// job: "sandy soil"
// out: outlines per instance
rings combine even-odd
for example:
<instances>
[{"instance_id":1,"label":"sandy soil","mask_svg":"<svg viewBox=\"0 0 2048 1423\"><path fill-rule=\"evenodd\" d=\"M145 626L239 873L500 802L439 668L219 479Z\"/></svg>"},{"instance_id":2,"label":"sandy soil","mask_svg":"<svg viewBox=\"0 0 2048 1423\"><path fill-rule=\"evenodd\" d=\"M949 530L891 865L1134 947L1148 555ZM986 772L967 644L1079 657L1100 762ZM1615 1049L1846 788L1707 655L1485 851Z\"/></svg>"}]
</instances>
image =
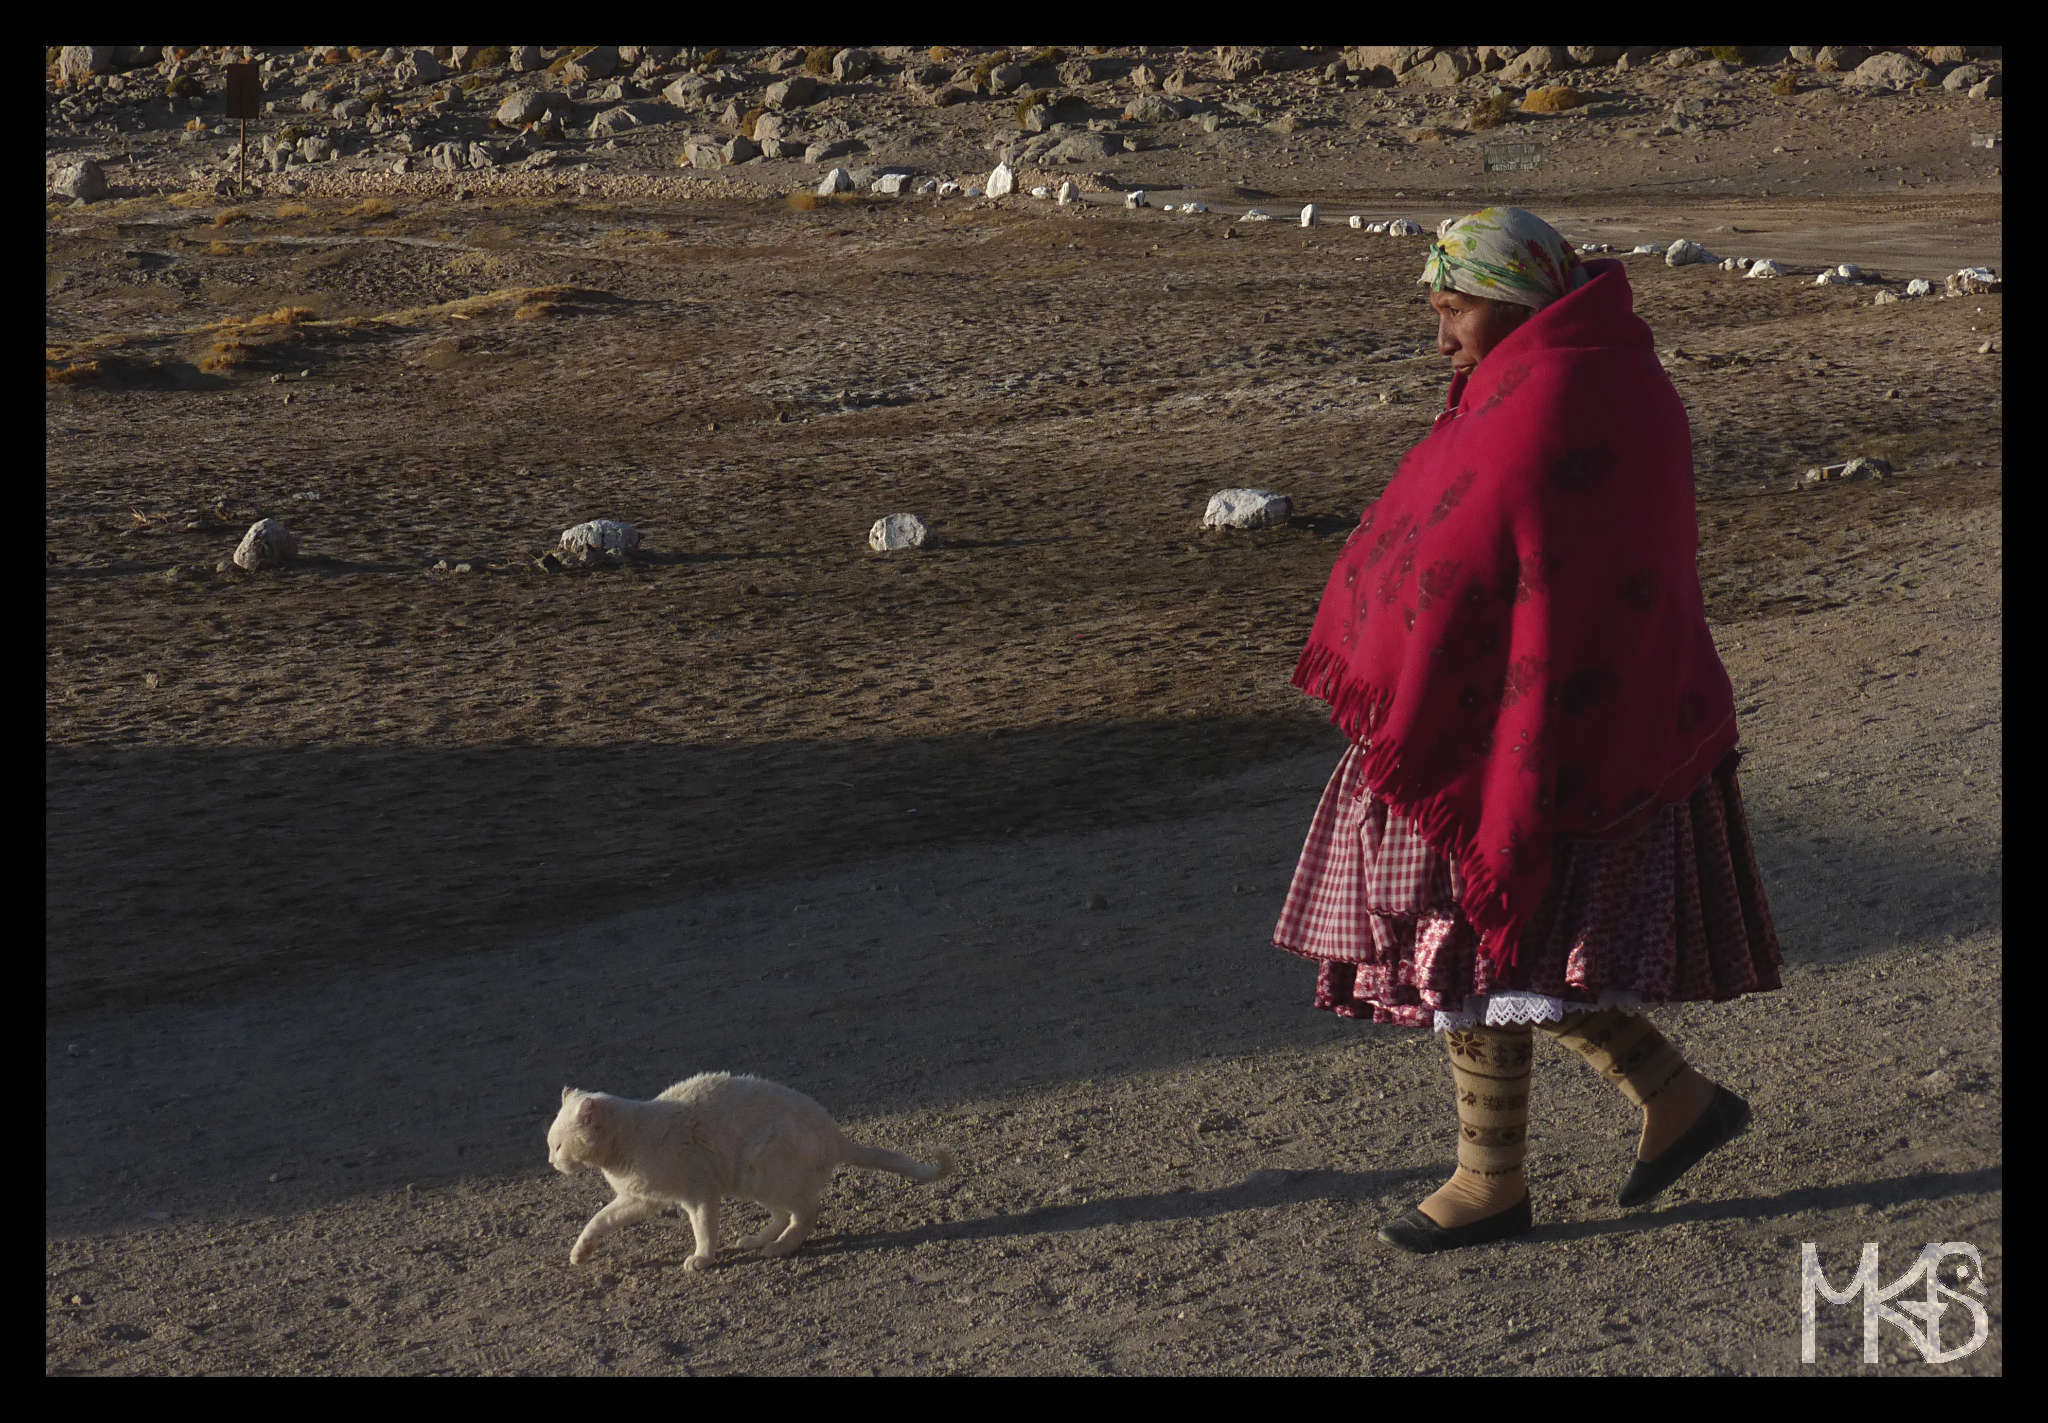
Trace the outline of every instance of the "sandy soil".
<instances>
[{"instance_id":1,"label":"sandy soil","mask_svg":"<svg viewBox=\"0 0 2048 1423\"><path fill-rule=\"evenodd\" d=\"M1111 179L1212 195L1211 216L1130 211L1099 181L1085 207L871 199L801 211L778 196L816 178L795 162L680 177L644 131L564 172L399 177L345 165L239 203L177 191L175 125L124 127L113 202L49 209L46 338L53 369L100 362L46 397L46 1360L50 1373L970 1373L2002 1373L2001 297L1872 304L1873 287L1813 287L1821 264L1856 261L1889 287L2000 258L1997 154L1966 147L2001 108L1950 94L1768 98L1769 76L1630 72L1511 197L1585 241L1692 238L1806 273L1776 282L1631 256L1627 270L1695 424L1703 587L1743 717L1746 797L1788 964L1783 993L1658 1016L1700 1067L1751 1098L1755 1128L1643 1211L1613 1205L1635 1138L1627 1104L1546 1045L1529 1164L1539 1229L1514 1244L1417 1260L1372 1235L1449 1171L1455 1122L1440 1043L1313 1013L1311 969L1267 945L1296 851L1341 739L1286 682L1331 557L1443 398L1415 240L1230 218L1313 200L1432 223L1479 200L1475 137L1422 140L1334 102L1327 127L1118 156ZM786 1262L736 1255L689 1276L684 1222L642 1224L572 1268L566 1250L606 1189L547 1170L542 1136L564 1083L640 1096L709 1069L760 1072L810 1092L863 1140L962 1160L937 1186L842 1172L814 1243ZM1815 1362L1800 1360L1800 1252L1810 1240L1837 1284L1874 1240L1888 1282L1931 1240L1974 1244L1990 1279L1988 1343L1933 1367L1890 1325L1866 1366L1855 1307L1823 1305ZM635 522L649 553L619 569L545 572L534 561L562 528L594 516ZM1289 492L1292 523L1249 536L1198 527L1209 494L1242 483ZM926 171L966 173L992 118L905 110ZM300 532L301 563L256 577L215 568L262 515ZM1740 118L1678 140L1653 136L1672 95L1704 83ZM897 509L920 513L936 541L915 554L870 554L867 526ZM1805 467L1883 454L1893 478L1799 490ZM56 125L53 156L116 140Z\"/></svg>"}]
</instances>

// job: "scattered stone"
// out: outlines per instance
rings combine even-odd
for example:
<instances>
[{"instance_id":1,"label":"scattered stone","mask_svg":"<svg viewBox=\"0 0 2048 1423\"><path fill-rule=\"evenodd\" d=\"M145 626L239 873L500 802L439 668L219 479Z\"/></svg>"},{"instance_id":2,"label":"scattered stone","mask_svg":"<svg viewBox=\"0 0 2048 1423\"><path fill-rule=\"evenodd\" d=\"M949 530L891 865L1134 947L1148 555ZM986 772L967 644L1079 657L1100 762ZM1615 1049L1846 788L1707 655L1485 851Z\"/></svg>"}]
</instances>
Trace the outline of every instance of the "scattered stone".
<instances>
[{"instance_id":1,"label":"scattered stone","mask_svg":"<svg viewBox=\"0 0 2048 1423\"><path fill-rule=\"evenodd\" d=\"M936 189L937 195L941 197L949 196L961 191L961 186L957 181L948 179L939 183Z\"/></svg>"},{"instance_id":2,"label":"scattered stone","mask_svg":"<svg viewBox=\"0 0 2048 1423\"><path fill-rule=\"evenodd\" d=\"M995 95L1005 94L1015 90L1025 82L1025 72L1022 67L1015 64L1002 64L991 69L988 76L990 94Z\"/></svg>"},{"instance_id":3,"label":"scattered stone","mask_svg":"<svg viewBox=\"0 0 2048 1423\"><path fill-rule=\"evenodd\" d=\"M2000 97L2002 93L2002 75L1993 74L1968 89L1968 97L1973 100L1983 100Z\"/></svg>"},{"instance_id":4,"label":"scattered stone","mask_svg":"<svg viewBox=\"0 0 2048 1423\"><path fill-rule=\"evenodd\" d=\"M1048 185L1037 185L1030 189L1030 196L1035 199L1046 200L1051 198L1053 189Z\"/></svg>"},{"instance_id":5,"label":"scattered stone","mask_svg":"<svg viewBox=\"0 0 2048 1423\"><path fill-rule=\"evenodd\" d=\"M1144 208L1149 206L1146 190L1138 189L1126 194L1124 206L1128 209Z\"/></svg>"},{"instance_id":6,"label":"scattered stone","mask_svg":"<svg viewBox=\"0 0 2048 1423\"><path fill-rule=\"evenodd\" d=\"M724 160L728 165L741 163L762 155L762 150L759 144L743 135L736 134L722 146L721 153Z\"/></svg>"},{"instance_id":7,"label":"scattered stone","mask_svg":"<svg viewBox=\"0 0 2048 1423\"><path fill-rule=\"evenodd\" d=\"M620 56L618 46L598 45L575 57L562 69L563 77L571 83L579 83L611 77L619 68Z\"/></svg>"},{"instance_id":8,"label":"scattered stone","mask_svg":"<svg viewBox=\"0 0 2048 1423\"><path fill-rule=\"evenodd\" d=\"M1122 137L1116 134L1086 130L1061 136L1057 144L1046 153L1042 161L1055 165L1078 164L1098 161L1123 151L1125 146Z\"/></svg>"},{"instance_id":9,"label":"scattered stone","mask_svg":"<svg viewBox=\"0 0 2048 1423\"><path fill-rule=\"evenodd\" d=\"M87 158L58 170L52 184L52 192L61 198L89 202L95 201L108 195L109 187L101 166L95 161Z\"/></svg>"},{"instance_id":10,"label":"scattered stone","mask_svg":"<svg viewBox=\"0 0 2048 1423\"><path fill-rule=\"evenodd\" d=\"M1316 226L1317 211L1314 204L1307 204L1301 209L1300 220L1301 226L1305 228Z\"/></svg>"},{"instance_id":11,"label":"scattered stone","mask_svg":"<svg viewBox=\"0 0 2048 1423\"><path fill-rule=\"evenodd\" d=\"M876 193L886 195L900 195L905 183L909 181L912 175L898 172L882 174L875 179L871 190Z\"/></svg>"},{"instance_id":12,"label":"scattered stone","mask_svg":"<svg viewBox=\"0 0 2048 1423\"><path fill-rule=\"evenodd\" d=\"M1816 276L1814 285L1825 285L1844 284L1845 280L1833 268L1822 272Z\"/></svg>"},{"instance_id":13,"label":"scattered stone","mask_svg":"<svg viewBox=\"0 0 2048 1423\"><path fill-rule=\"evenodd\" d=\"M1244 222L1271 221L1271 215L1258 208L1254 207L1242 214L1239 221Z\"/></svg>"},{"instance_id":14,"label":"scattered stone","mask_svg":"<svg viewBox=\"0 0 2048 1423\"><path fill-rule=\"evenodd\" d=\"M1977 353L1981 355L1987 355L1993 353L1994 349L1994 344L1992 340L1986 339L1979 347Z\"/></svg>"},{"instance_id":15,"label":"scattered stone","mask_svg":"<svg viewBox=\"0 0 2048 1423\"><path fill-rule=\"evenodd\" d=\"M1752 263L1746 274L1748 278L1773 278L1785 275L1784 268L1773 259L1762 259Z\"/></svg>"},{"instance_id":16,"label":"scattered stone","mask_svg":"<svg viewBox=\"0 0 2048 1423\"><path fill-rule=\"evenodd\" d=\"M546 61L540 46L516 46L511 49L509 56L509 68L515 72L529 72L545 68Z\"/></svg>"},{"instance_id":17,"label":"scattered stone","mask_svg":"<svg viewBox=\"0 0 2048 1423\"><path fill-rule=\"evenodd\" d=\"M1890 475L1891 469L1887 461L1874 457L1858 457L1850 460L1843 466L1840 477L1848 481L1855 481L1884 478Z\"/></svg>"},{"instance_id":18,"label":"scattered stone","mask_svg":"<svg viewBox=\"0 0 2048 1423\"><path fill-rule=\"evenodd\" d=\"M1855 46L1828 46L1820 49L1814 57L1814 67L1824 72L1855 71L1869 58L1871 51L1865 47Z\"/></svg>"},{"instance_id":19,"label":"scattered stone","mask_svg":"<svg viewBox=\"0 0 2048 1423\"><path fill-rule=\"evenodd\" d=\"M630 107L620 106L600 112L592 121L589 130L589 136L594 139L605 138L638 126L640 122L638 115Z\"/></svg>"},{"instance_id":20,"label":"scattered stone","mask_svg":"<svg viewBox=\"0 0 2048 1423\"><path fill-rule=\"evenodd\" d=\"M1942 80L1942 87L1949 92L1966 91L1987 77L1981 67L1975 64L1962 64L1949 71Z\"/></svg>"},{"instance_id":21,"label":"scattered stone","mask_svg":"<svg viewBox=\"0 0 2048 1423\"><path fill-rule=\"evenodd\" d=\"M1880 290L1875 295L1873 305L1893 304L1901 300L1897 293L1887 290Z\"/></svg>"},{"instance_id":22,"label":"scattered stone","mask_svg":"<svg viewBox=\"0 0 2048 1423\"><path fill-rule=\"evenodd\" d=\"M1063 180L1059 186L1055 195L1056 204L1065 205L1078 201L1080 197L1080 189L1070 180Z\"/></svg>"},{"instance_id":23,"label":"scattered stone","mask_svg":"<svg viewBox=\"0 0 2048 1423\"><path fill-rule=\"evenodd\" d=\"M1979 266L1959 270L1948 277L1945 284L1947 297L2000 291L2002 281L1988 268Z\"/></svg>"},{"instance_id":24,"label":"scattered stone","mask_svg":"<svg viewBox=\"0 0 2048 1423\"><path fill-rule=\"evenodd\" d=\"M991 172L986 184L985 191L990 198L998 198L1009 196L1015 189L1016 177L1015 172L1007 162L997 164Z\"/></svg>"},{"instance_id":25,"label":"scattered stone","mask_svg":"<svg viewBox=\"0 0 2048 1423\"><path fill-rule=\"evenodd\" d=\"M941 187L937 178L927 177L918 181L914 191L919 195L931 195L937 193Z\"/></svg>"},{"instance_id":26,"label":"scattered stone","mask_svg":"<svg viewBox=\"0 0 2048 1423\"><path fill-rule=\"evenodd\" d=\"M1854 264L1842 263L1835 270L1837 275L1845 281L1854 282L1862 279L1863 274L1860 268Z\"/></svg>"},{"instance_id":27,"label":"scattered stone","mask_svg":"<svg viewBox=\"0 0 2048 1423\"><path fill-rule=\"evenodd\" d=\"M1288 496L1270 491L1244 488L1219 490L1209 501L1202 523L1204 527L1221 527L1255 529L1285 523L1291 514L1291 501Z\"/></svg>"},{"instance_id":28,"label":"scattered stone","mask_svg":"<svg viewBox=\"0 0 2048 1423\"><path fill-rule=\"evenodd\" d=\"M1595 255L1608 253L1613 250L1608 243L1582 243L1576 250L1582 255Z\"/></svg>"},{"instance_id":29,"label":"scattered stone","mask_svg":"<svg viewBox=\"0 0 2048 1423\"><path fill-rule=\"evenodd\" d=\"M1638 245L1631 249L1631 255L1662 255L1666 250L1665 244L1654 242L1646 242Z\"/></svg>"},{"instance_id":30,"label":"scattered stone","mask_svg":"<svg viewBox=\"0 0 2048 1423\"><path fill-rule=\"evenodd\" d=\"M899 513L880 518L871 528L868 538L870 550L881 552L920 547L926 542L928 535L927 527L915 514Z\"/></svg>"},{"instance_id":31,"label":"scattered stone","mask_svg":"<svg viewBox=\"0 0 2048 1423\"><path fill-rule=\"evenodd\" d=\"M1390 220L1385 229L1386 235L1402 237L1426 236L1426 231L1419 223L1403 218Z\"/></svg>"},{"instance_id":32,"label":"scattered stone","mask_svg":"<svg viewBox=\"0 0 2048 1423\"><path fill-rule=\"evenodd\" d=\"M630 524L607 519L586 521L563 531L557 545L564 552L587 560L595 556L623 557L638 551L642 541L641 533Z\"/></svg>"},{"instance_id":33,"label":"scattered stone","mask_svg":"<svg viewBox=\"0 0 2048 1423\"><path fill-rule=\"evenodd\" d=\"M805 162L814 164L851 153L856 145L853 139L835 139L837 140L815 142L806 147L803 156Z\"/></svg>"},{"instance_id":34,"label":"scattered stone","mask_svg":"<svg viewBox=\"0 0 2048 1423\"><path fill-rule=\"evenodd\" d=\"M821 197L829 197L837 193L853 191L854 185L848 170L843 167L834 167L821 181L815 193Z\"/></svg>"},{"instance_id":35,"label":"scattered stone","mask_svg":"<svg viewBox=\"0 0 2048 1423\"><path fill-rule=\"evenodd\" d=\"M331 160L337 155L337 146L333 140L325 136L310 136L300 141L297 147L297 152L301 160L307 163L313 163Z\"/></svg>"},{"instance_id":36,"label":"scattered stone","mask_svg":"<svg viewBox=\"0 0 2048 1423\"><path fill-rule=\"evenodd\" d=\"M114 46L70 46L61 48L58 64L59 80L74 85L92 75L112 74L116 65L116 52Z\"/></svg>"},{"instance_id":37,"label":"scattered stone","mask_svg":"<svg viewBox=\"0 0 2048 1423\"><path fill-rule=\"evenodd\" d=\"M297 536L277 518L265 518L252 525L232 555L232 561L238 567L252 572L282 565L296 558L299 546Z\"/></svg>"},{"instance_id":38,"label":"scattered stone","mask_svg":"<svg viewBox=\"0 0 2048 1423\"><path fill-rule=\"evenodd\" d=\"M1673 267L1694 264L1714 262L1715 258L1700 244L1681 238L1671 244L1665 253L1667 265Z\"/></svg>"},{"instance_id":39,"label":"scattered stone","mask_svg":"<svg viewBox=\"0 0 2048 1423\"><path fill-rule=\"evenodd\" d=\"M1933 289L1930 281L1920 278L1910 279L1906 286L1905 294L1910 297L1917 297L1931 294Z\"/></svg>"}]
</instances>

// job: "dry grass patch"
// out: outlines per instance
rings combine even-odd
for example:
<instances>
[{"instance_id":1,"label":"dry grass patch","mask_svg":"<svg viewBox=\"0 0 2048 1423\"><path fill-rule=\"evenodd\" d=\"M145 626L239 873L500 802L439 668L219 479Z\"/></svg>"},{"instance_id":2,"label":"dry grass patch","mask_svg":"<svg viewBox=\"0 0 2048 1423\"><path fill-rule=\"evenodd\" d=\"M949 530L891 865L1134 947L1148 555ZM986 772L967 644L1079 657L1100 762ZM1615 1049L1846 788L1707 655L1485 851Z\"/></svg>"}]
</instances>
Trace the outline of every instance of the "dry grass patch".
<instances>
[{"instance_id":1,"label":"dry grass patch","mask_svg":"<svg viewBox=\"0 0 2048 1423\"><path fill-rule=\"evenodd\" d=\"M832 73L832 64L839 51L838 47L814 47L807 52L803 67L805 73L822 78L830 78Z\"/></svg>"},{"instance_id":2,"label":"dry grass patch","mask_svg":"<svg viewBox=\"0 0 2048 1423\"><path fill-rule=\"evenodd\" d=\"M372 219L390 216L397 212L396 204L386 197L372 196L365 199L345 212L345 217Z\"/></svg>"},{"instance_id":3,"label":"dry grass patch","mask_svg":"<svg viewBox=\"0 0 2048 1423\"><path fill-rule=\"evenodd\" d=\"M238 208L230 208L217 213L213 220L212 226L217 229L224 228L234 223L252 221L251 214L244 209Z\"/></svg>"},{"instance_id":4,"label":"dry grass patch","mask_svg":"<svg viewBox=\"0 0 2048 1423\"><path fill-rule=\"evenodd\" d=\"M1525 111L1543 113L1562 112L1582 106L1587 102L1585 96L1579 91L1567 85L1554 85L1533 90L1524 97L1522 107Z\"/></svg>"},{"instance_id":5,"label":"dry grass patch","mask_svg":"<svg viewBox=\"0 0 2048 1423\"><path fill-rule=\"evenodd\" d=\"M310 206L302 203L284 203L277 209L276 216L280 220L304 218L312 216L314 211Z\"/></svg>"},{"instance_id":6,"label":"dry grass patch","mask_svg":"<svg viewBox=\"0 0 2048 1423\"><path fill-rule=\"evenodd\" d=\"M103 371L99 361L87 361L66 366L61 369L53 366L46 369L46 378L49 383L63 385L75 385L89 383L98 379Z\"/></svg>"},{"instance_id":7,"label":"dry grass patch","mask_svg":"<svg viewBox=\"0 0 2048 1423\"><path fill-rule=\"evenodd\" d=\"M1499 127L1509 120L1513 112L1513 102L1510 95L1504 92L1492 96L1472 108L1468 113L1467 128L1476 131L1490 130Z\"/></svg>"}]
</instances>

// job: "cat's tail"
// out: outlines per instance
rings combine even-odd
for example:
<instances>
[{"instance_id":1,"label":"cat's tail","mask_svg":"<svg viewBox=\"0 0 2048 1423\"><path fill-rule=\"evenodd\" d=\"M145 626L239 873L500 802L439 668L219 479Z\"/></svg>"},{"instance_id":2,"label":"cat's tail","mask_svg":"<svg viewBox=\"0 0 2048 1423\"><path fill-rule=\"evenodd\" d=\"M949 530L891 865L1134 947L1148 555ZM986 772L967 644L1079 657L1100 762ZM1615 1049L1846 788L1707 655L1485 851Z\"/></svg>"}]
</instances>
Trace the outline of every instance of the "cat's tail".
<instances>
[{"instance_id":1,"label":"cat's tail","mask_svg":"<svg viewBox=\"0 0 2048 1423\"><path fill-rule=\"evenodd\" d=\"M865 1168L889 1171L923 1182L933 1181L952 1174L955 1168L953 1152L943 1149L935 1151L933 1164L925 1164L899 1152L849 1143L852 1153L847 1159L847 1164Z\"/></svg>"}]
</instances>

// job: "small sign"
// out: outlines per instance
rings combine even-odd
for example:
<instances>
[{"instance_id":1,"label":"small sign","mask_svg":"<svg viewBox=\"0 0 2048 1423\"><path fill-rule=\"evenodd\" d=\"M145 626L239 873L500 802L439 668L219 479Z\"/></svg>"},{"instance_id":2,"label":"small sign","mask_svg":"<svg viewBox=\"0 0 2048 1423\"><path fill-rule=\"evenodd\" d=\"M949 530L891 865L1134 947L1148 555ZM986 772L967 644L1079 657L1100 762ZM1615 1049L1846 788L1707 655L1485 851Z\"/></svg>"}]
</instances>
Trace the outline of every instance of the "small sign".
<instances>
[{"instance_id":1,"label":"small sign","mask_svg":"<svg viewBox=\"0 0 2048 1423\"><path fill-rule=\"evenodd\" d=\"M260 118L262 87L257 65L253 62L226 65L226 113L229 118L250 119Z\"/></svg>"},{"instance_id":2,"label":"small sign","mask_svg":"<svg viewBox=\"0 0 2048 1423\"><path fill-rule=\"evenodd\" d=\"M1545 145L1534 143L1488 145L1483 152L1483 172L1534 170L1542 165Z\"/></svg>"},{"instance_id":3,"label":"small sign","mask_svg":"<svg viewBox=\"0 0 2048 1423\"><path fill-rule=\"evenodd\" d=\"M1999 146L2000 140L1999 135L1993 134L1981 134L1973 132L1970 136L1972 146L1978 148L1991 149Z\"/></svg>"}]
</instances>

